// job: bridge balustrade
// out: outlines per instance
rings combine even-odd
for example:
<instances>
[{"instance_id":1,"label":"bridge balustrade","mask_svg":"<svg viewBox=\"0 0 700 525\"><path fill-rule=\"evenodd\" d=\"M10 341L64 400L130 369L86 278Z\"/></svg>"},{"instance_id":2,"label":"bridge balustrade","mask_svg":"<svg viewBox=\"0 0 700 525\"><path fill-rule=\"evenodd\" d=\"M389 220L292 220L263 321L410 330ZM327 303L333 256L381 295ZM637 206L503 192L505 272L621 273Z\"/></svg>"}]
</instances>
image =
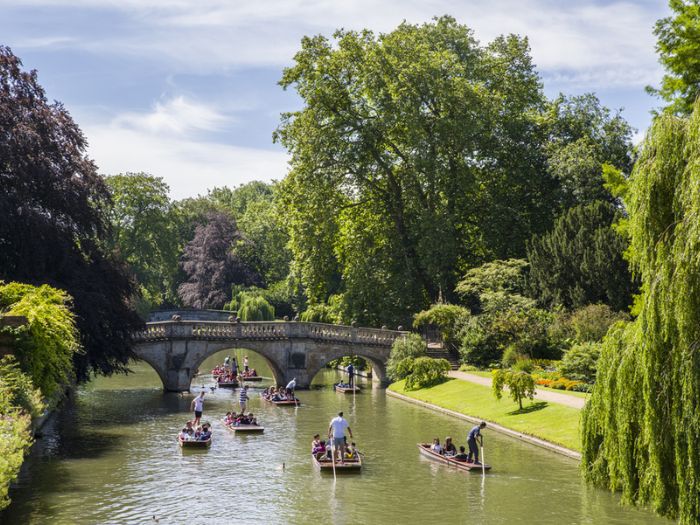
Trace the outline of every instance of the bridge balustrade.
<instances>
[{"instance_id":1,"label":"bridge balustrade","mask_svg":"<svg viewBox=\"0 0 700 525\"><path fill-rule=\"evenodd\" d=\"M215 321L166 321L147 324L146 329L133 333L133 341L138 342L157 341L176 338L219 340L273 340L293 338L306 338L321 341L355 344L389 346L402 333L393 331L369 328L358 328L346 326L317 323L279 322L251 322L235 323Z\"/></svg>"}]
</instances>

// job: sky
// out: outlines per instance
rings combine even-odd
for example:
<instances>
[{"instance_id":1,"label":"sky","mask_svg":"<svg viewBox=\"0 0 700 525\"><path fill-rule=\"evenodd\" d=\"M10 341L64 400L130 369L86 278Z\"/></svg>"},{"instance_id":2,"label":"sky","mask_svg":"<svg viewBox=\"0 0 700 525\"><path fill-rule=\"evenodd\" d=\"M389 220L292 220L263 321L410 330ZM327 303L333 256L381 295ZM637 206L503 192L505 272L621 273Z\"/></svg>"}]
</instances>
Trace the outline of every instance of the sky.
<instances>
[{"instance_id":1,"label":"sky","mask_svg":"<svg viewBox=\"0 0 700 525\"><path fill-rule=\"evenodd\" d=\"M0 44L9 46L28 69L36 69L49 98L63 102L88 138L88 153L103 174L142 171L161 177L170 185L172 198L195 196L217 186L236 186L252 180L281 180L288 170L286 150L271 141L281 113L301 108L301 99L292 91L284 91L278 84L283 68L290 65L303 35L331 35L335 29L371 29L378 33L390 31L403 21L419 24L446 13L473 29L482 45L501 34L514 33L528 36L533 56L547 95L596 93L606 106L619 111L634 126L639 141L651 120L650 111L661 103L644 92L645 85L658 85L663 73L654 49L653 22L669 13L664 0L283 0L0 0Z\"/></svg>"}]
</instances>

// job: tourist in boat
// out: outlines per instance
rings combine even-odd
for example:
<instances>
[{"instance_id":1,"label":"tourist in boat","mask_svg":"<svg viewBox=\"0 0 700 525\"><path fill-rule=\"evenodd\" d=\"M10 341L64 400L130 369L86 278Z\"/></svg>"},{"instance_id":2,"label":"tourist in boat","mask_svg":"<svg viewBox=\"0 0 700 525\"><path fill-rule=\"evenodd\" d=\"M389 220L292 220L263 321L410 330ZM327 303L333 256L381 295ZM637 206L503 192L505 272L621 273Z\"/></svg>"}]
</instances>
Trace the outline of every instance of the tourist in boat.
<instances>
[{"instance_id":1,"label":"tourist in boat","mask_svg":"<svg viewBox=\"0 0 700 525\"><path fill-rule=\"evenodd\" d=\"M249 399L248 393L248 388L247 386L243 386L240 390L239 397L239 403L240 409L242 414L245 413L246 408L246 404Z\"/></svg>"},{"instance_id":2,"label":"tourist in boat","mask_svg":"<svg viewBox=\"0 0 700 525\"><path fill-rule=\"evenodd\" d=\"M447 438L446 436L445 442L443 447L444 453L444 455L449 456L455 456L457 452L456 448L452 441L452 438L448 436Z\"/></svg>"},{"instance_id":3,"label":"tourist in boat","mask_svg":"<svg viewBox=\"0 0 700 525\"><path fill-rule=\"evenodd\" d=\"M224 367L228 367L230 363L230 356L226 356L226 358L224 360Z\"/></svg>"},{"instance_id":4,"label":"tourist in boat","mask_svg":"<svg viewBox=\"0 0 700 525\"><path fill-rule=\"evenodd\" d=\"M247 355L245 356L244 357L243 365L244 367L244 372L248 372L249 370L249 359Z\"/></svg>"},{"instance_id":5,"label":"tourist in boat","mask_svg":"<svg viewBox=\"0 0 700 525\"><path fill-rule=\"evenodd\" d=\"M431 446L431 450L440 454L443 454L443 447L441 446L439 438L437 438L437 437L433 439L433 442Z\"/></svg>"},{"instance_id":6,"label":"tourist in boat","mask_svg":"<svg viewBox=\"0 0 700 525\"><path fill-rule=\"evenodd\" d=\"M348 374L348 383L351 388L354 386L354 367L352 363L351 363L347 366L346 370Z\"/></svg>"},{"instance_id":7,"label":"tourist in boat","mask_svg":"<svg viewBox=\"0 0 700 525\"><path fill-rule=\"evenodd\" d=\"M459 453L454 457L455 460L465 462L467 461L468 457L465 451L465 447L460 445L459 449Z\"/></svg>"},{"instance_id":8,"label":"tourist in boat","mask_svg":"<svg viewBox=\"0 0 700 525\"><path fill-rule=\"evenodd\" d=\"M248 424L251 425L258 426L257 420L256 419L253 413L249 413L248 416Z\"/></svg>"},{"instance_id":9,"label":"tourist in boat","mask_svg":"<svg viewBox=\"0 0 700 525\"><path fill-rule=\"evenodd\" d=\"M212 435L210 428L208 424L204 424L200 433L199 432L198 440L202 441L206 441L210 439Z\"/></svg>"},{"instance_id":10,"label":"tourist in boat","mask_svg":"<svg viewBox=\"0 0 700 525\"><path fill-rule=\"evenodd\" d=\"M236 359L235 356L234 356L231 363L231 372L234 378L238 376L238 364Z\"/></svg>"},{"instance_id":11,"label":"tourist in boat","mask_svg":"<svg viewBox=\"0 0 700 525\"><path fill-rule=\"evenodd\" d=\"M359 454L357 450L355 442L351 442L351 445L347 448L346 457L351 460L357 460Z\"/></svg>"},{"instance_id":12,"label":"tourist in boat","mask_svg":"<svg viewBox=\"0 0 700 525\"><path fill-rule=\"evenodd\" d=\"M347 421L343 417L343 413L341 410L337 416L331 420L328 431L328 435L329 439L333 439L332 444L335 451L335 457L337 458L339 453L341 465L344 460L346 445L345 430L347 430L351 439L353 437L351 429Z\"/></svg>"},{"instance_id":13,"label":"tourist in boat","mask_svg":"<svg viewBox=\"0 0 700 525\"><path fill-rule=\"evenodd\" d=\"M480 431L486 427L486 422L482 421L480 424L473 427L468 434L467 441L469 449L468 457L467 461L471 463L472 459L474 463L479 463L479 449L477 445L477 440L479 445L483 446L483 437Z\"/></svg>"},{"instance_id":14,"label":"tourist in boat","mask_svg":"<svg viewBox=\"0 0 700 525\"><path fill-rule=\"evenodd\" d=\"M312 445L311 443L312 454L325 453L325 443L322 445L319 434L317 434L313 436Z\"/></svg>"},{"instance_id":15,"label":"tourist in boat","mask_svg":"<svg viewBox=\"0 0 700 525\"><path fill-rule=\"evenodd\" d=\"M179 438L184 441L188 440L189 439L189 435L187 427L183 427L183 428L179 434Z\"/></svg>"},{"instance_id":16,"label":"tourist in boat","mask_svg":"<svg viewBox=\"0 0 700 525\"><path fill-rule=\"evenodd\" d=\"M191 408L194 412L194 417L193 424L194 426L198 425L202 416L203 410L205 392L201 391L199 395L193 399L191 404Z\"/></svg>"}]
</instances>

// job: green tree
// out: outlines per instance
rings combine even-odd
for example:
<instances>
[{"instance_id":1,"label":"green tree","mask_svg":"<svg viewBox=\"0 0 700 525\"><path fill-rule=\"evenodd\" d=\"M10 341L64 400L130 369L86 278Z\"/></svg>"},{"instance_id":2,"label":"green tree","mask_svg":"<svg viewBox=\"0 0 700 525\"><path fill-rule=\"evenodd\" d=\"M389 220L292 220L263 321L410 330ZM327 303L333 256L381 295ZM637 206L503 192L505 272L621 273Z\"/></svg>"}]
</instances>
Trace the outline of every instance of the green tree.
<instances>
[{"instance_id":1,"label":"green tree","mask_svg":"<svg viewBox=\"0 0 700 525\"><path fill-rule=\"evenodd\" d=\"M404 336L400 336L394 341L386 368L388 376L391 380L396 381L404 378L411 371L406 368L406 364L399 366L402 361L408 359L412 360L426 355L427 351L427 346L423 338L417 334L409 333Z\"/></svg>"},{"instance_id":2,"label":"green tree","mask_svg":"<svg viewBox=\"0 0 700 525\"><path fill-rule=\"evenodd\" d=\"M405 378L405 386L406 390L414 390L429 387L440 383L444 381L447 373L451 368L450 363L444 359L435 359L428 357L418 357L414 358L406 358L400 361L397 366L397 374Z\"/></svg>"},{"instance_id":3,"label":"green tree","mask_svg":"<svg viewBox=\"0 0 700 525\"><path fill-rule=\"evenodd\" d=\"M110 239L110 247L123 260L127 262L141 288L141 293L147 307L157 307L163 304L176 302L176 283L178 268L178 260L182 246L177 241L176 232L169 195L169 188L162 178L154 177L144 173L127 173L107 177L106 181L112 194L112 205L108 213L112 228L112 235Z\"/></svg>"},{"instance_id":4,"label":"green tree","mask_svg":"<svg viewBox=\"0 0 700 525\"><path fill-rule=\"evenodd\" d=\"M110 198L108 188L93 162L86 155L87 144L83 134L61 103L48 101L35 71L24 71L20 60L5 46L0 48L0 279L37 285L48 283L67 292L72 298L83 352L72 354L78 380L86 380L91 372L109 373L124 369L132 356L130 330L140 327L142 323L131 305L135 290L121 262L105 250L103 241L109 234L108 208Z\"/></svg>"},{"instance_id":5,"label":"green tree","mask_svg":"<svg viewBox=\"0 0 700 525\"><path fill-rule=\"evenodd\" d=\"M535 381L531 373L524 370L504 369L497 369L492 372L492 389L494 394L497 399L501 399L503 390L507 387L511 398L519 405L519 410L523 411L523 399L534 399L535 389Z\"/></svg>"},{"instance_id":6,"label":"green tree","mask_svg":"<svg viewBox=\"0 0 700 525\"><path fill-rule=\"evenodd\" d=\"M470 315L469 309L460 306L441 303L433 305L428 309L415 314L414 319L414 328L418 328L422 326L434 326L439 329L444 343L450 348L455 348L457 344L459 330Z\"/></svg>"},{"instance_id":7,"label":"green tree","mask_svg":"<svg viewBox=\"0 0 700 525\"><path fill-rule=\"evenodd\" d=\"M607 304L618 311L627 309L631 303L635 288L626 260L622 257L628 243L612 226L619 214L611 204L598 201L593 203L572 208L557 219L552 231L532 238L527 247L530 269L529 280L534 294L542 304L549 306L558 305L571 309L599 302Z\"/></svg>"},{"instance_id":8,"label":"green tree","mask_svg":"<svg viewBox=\"0 0 700 525\"><path fill-rule=\"evenodd\" d=\"M463 362L481 367L485 367L501 361L505 351L509 348L510 358L523 357L545 359L557 359L561 352L561 342L550 337L550 327L556 318L553 313L529 305L522 307L511 307L487 312L480 315L471 317L460 331L461 340L460 353Z\"/></svg>"},{"instance_id":9,"label":"green tree","mask_svg":"<svg viewBox=\"0 0 700 525\"><path fill-rule=\"evenodd\" d=\"M254 296L244 294L241 298L240 306L238 310L238 316L243 321L271 321L275 319L275 312L274 307L267 302L264 297L252 295Z\"/></svg>"},{"instance_id":10,"label":"green tree","mask_svg":"<svg viewBox=\"0 0 700 525\"><path fill-rule=\"evenodd\" d=\"M700 63L697 58L700 54L700 2L696 0L669 0L669 5L674 14L658 20L655 26L654 33L658 39L656 49L660 57L660 61L667 71L663 78L659 89L648 87L648 91L659 96L669 103L667 110L672 113L682 115L690 114L700 91Z\"/></svg>"},{"instance_id":11,"label":"green tree","mask_svg":"<svg viewBox=\"0 0 700 525\"><path fill-rule=\"evenodd\" d=\"M443 293L449 301L461 269L473 265L486 252L504 256L523 253L525 240L533 232L544 231L551 221L550 195L553 183L538 145L545 139L535 117L544 104L540 81L530 59L527 41L514 36L500 37L487 46L479 46L468 29L447 16L421 26L403 24L389 34L377 36L370 32L337 31L334 43L323 37L304 38L293 67L286 68L281 83L284 88L294 87L305 102L302 110L285 115L274 137L291 151L291 172L282 184L281 196L290 230L293 267L306 289L311 303L323 303L329 295L343 293L352 315L358 322L403 322Z\"/></svg>"},{"instance_id":12,"label":"green tree","mask_svg":"<svg viewBox=\"0 0 700 525\"><path fill-rule=\"evenodd\" d=\"M456 287L456 291L467 305L476 313L485 310L494 310L504 306L496 304L506 302L524 304L528 302L524 297L527 287L527 273L529 266L528 261L521 259L510 259L506 260L495 260L468 270Z\"/></svg>"},{"instance_id":13,"label":"green tree","mask_svg":"<svg viewBox=\"0 0 700 525\"><path fill-rule=\"evenodd\" d=\"M561 207L565 209L578 205L585 205L599 200L612 202L613 198L604 187L601 171L604 164L615 166L620 172L629 175L633 160L632 129L619 113L613 113L607 108L601 105L597 97L591 93L580 96L568 97L560 95L549 104L543 116L544 125L548 129L549 139L545 147L550 174L559 182L558 199Z\"/></svg>"},{"instance_id":14,"label":"green tree","mask_svg":"<svg viewBox=\"0 0 700 525\"><path fill-rule=\"evenodd\" d=\"M626 201L629 214L630 256L632 265L642 282L639 315L632 323L614 326L604 340L593 395L584 408L582 419L582 462L586 478L613 490L621 490L624 502L649 506L684 525L697 525L700 521L700 456L696 447L700 440L700 329L700 306L698 301L700 286L700 221L696 220L700 213L700 108L697 104L689 119L663 115L656 118L641 147L640 157L633 171Z\"/></svg>"},{"instance_id":15,"label":"green tree","mask_svg":"<svg viewBox=\"0 0 700 525\"><path fill-rule=\"evenodd\" d=\"M590 384L595 382L598 361L600 356L601 344L596 342L584 342L573 346L566 351L558 367L558 371L566 378L578 381L582 381Z\"/></svg>"}]
</instances>

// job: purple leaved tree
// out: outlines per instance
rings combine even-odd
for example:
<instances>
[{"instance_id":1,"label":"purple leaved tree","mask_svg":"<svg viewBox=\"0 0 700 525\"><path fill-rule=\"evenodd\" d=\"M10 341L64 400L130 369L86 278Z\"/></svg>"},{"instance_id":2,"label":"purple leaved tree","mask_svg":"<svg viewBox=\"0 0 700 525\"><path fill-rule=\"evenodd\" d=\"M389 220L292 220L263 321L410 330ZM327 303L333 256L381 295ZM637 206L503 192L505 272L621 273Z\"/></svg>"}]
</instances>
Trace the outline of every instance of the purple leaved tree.
<instances>
[{"instance_id":1,"label":"purple leaved tree","mask_svg":"<svg viewBox=\"0 0 700 525\"><path fill-rule=\"evenodd\" d=\"M178 287L178 293L185 306L195 308L221 308L231 299L231 288L232 284L251 285L261 285L261 278L254 265L238 253L247 251L236 249L249 244L238 229L234 219L225 213L210 213L205 224L197 226L193 239L185 246L181 262L182 268L188 279Z\"/></svg>"}]
</instances>

